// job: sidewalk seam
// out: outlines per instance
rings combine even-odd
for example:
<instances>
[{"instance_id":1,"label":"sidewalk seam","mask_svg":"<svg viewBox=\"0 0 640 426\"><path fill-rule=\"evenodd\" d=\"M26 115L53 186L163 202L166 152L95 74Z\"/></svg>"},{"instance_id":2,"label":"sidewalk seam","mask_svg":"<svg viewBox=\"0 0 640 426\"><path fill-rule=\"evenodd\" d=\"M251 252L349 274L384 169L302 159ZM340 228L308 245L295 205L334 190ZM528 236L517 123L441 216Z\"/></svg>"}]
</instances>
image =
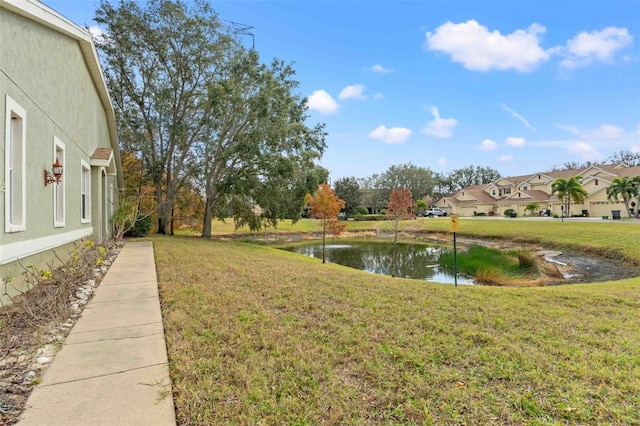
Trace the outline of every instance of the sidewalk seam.
<instances>
[{"instance_id":1,"label":"sidewalk seam","mask_svg":"<svg viewBox=\"0 0 640 426\"><path fill-rule=\"evenodd\" d=\"M89 344L98 342L111 341L117 341L131 339L136 339L143 338L160 335L164 336L164 333L150 333L152 334L147 334L139 336L113 337L115 338L105 338L93 340L83 341L85 342L68 343L67 346L80 345L85 344Z\"/></svg>"},{"instance_id":2,"label":"sidewalk seam","mask_svg":"<svg viewBox=\"0 0 640 426\"><path fill-rule=\"evenodd\" d=\"M52 387L58 385L66 384L85 381L89 380L117 375L148 368L160 366L167 365L167 363L155 363L157 364L152 364L123 370L101 375L90 376L72 380L64 381L48 384L42 384L38 386L41 388Z\"/></svg>"},{"instance_id":3,"label":"sidewalk seam","mask_svg":"<svg viewBox=\"0 0 640 426\"><path fill-rule=\"evenodd\" d=\"M92 333L102 331L113 330L130 328L157 324L162 324L162 322L160 321L154 321L156 322L151 322L138 324L126 325L127 326L111 327L105 328L92 330L88 331L74 332L73 331L68 335L77 335L87 333Z\"/></svg>"},{"instance_id":4,"label":"sidewalk seam","mask_svg":"<svg viewBox=\"0 0 640 426\"><path fill-rule=\"evenodd\" d=\"M100 286L115 286L126 285L135 284L150 283L154 283L158 280L147 280L143 281L139 281L123 282L119 282L111 284L107 283L101 283Z\"/></svg>"},{"instance_id":5,"label":"sidewalk seam","mask_svg":"<svg viewBox=\"0 0 640 426\"><path fill-rule=\"evenodd\" d=\"M157 296L146 296L144 297L140 297L126 298L116 299L101 301L95 301L92 303L97 304L102 304L118 302L125 301L141 300L152 299L157 299Z\"/></svg>"}]
</instances>

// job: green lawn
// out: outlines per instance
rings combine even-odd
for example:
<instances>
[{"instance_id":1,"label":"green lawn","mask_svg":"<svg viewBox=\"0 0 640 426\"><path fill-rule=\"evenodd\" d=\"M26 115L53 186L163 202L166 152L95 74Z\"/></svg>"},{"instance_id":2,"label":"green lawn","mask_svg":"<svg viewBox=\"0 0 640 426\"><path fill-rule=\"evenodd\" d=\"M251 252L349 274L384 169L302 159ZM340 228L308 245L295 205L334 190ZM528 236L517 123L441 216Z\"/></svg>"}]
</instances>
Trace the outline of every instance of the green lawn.
<instances>
[{"instance_id":1,"label":"green lawn","mask_svg":"<svg viewBox=\"0 0 640 426\"><path fill-rule=\"evenodd\" d=\"M614 424L640 424L640 279L598 284L532 288L457 287L374 275L261 246L237 242L182 238L153 238L178 420L180 424ZM640 227L634 224L462 220L460 232L468 235L505 236L546 241L551 245L581 245L597 251L612 251L640 264L640 251L636 248ZM446 219L407 221L404 227L446 231L449 223ZM387 223L361 223L362 229L374 229Z\"/></svg>"}]
</instances>

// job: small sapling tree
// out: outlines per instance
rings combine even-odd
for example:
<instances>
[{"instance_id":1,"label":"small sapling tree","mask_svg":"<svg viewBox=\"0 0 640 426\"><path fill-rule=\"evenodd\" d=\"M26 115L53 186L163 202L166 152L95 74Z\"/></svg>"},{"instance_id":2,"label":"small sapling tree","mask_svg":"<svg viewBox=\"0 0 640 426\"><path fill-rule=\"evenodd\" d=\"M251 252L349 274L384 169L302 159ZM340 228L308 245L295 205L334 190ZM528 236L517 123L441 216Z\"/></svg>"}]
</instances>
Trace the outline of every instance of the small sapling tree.
<instances>
[{"instance_id":1,"label":"small sapling tree","mask_svg":"<svg viewBox=\"0 0 640 426\"><path fill-rule=\"evenodd\" d=\"M394 237L393 244L396 244L399 224L399 220L406 219L413 217L412 208L412 200L411 191L408 189L394 189L389 196L386 215L394 221Z\"/></svg>"},{"instance_id":2,"label":"small sapling tree","mask_svg":"<svg viewBox=\"0 0 640 426\"><path fill-rule=\"evenodd\" d=\"M318 219L322 220L323 239L322 242L322 262L325 263L325 243L327 230L332 223L331 221L336 220L340 211L344 208L345 202L337 197L329 185L325 184L321 184L315 195L307 194L304 201L309 205L311 216ZM341 232L341 228L332 226L331 232L335 235Z\"/></svg>"}]
</instances>

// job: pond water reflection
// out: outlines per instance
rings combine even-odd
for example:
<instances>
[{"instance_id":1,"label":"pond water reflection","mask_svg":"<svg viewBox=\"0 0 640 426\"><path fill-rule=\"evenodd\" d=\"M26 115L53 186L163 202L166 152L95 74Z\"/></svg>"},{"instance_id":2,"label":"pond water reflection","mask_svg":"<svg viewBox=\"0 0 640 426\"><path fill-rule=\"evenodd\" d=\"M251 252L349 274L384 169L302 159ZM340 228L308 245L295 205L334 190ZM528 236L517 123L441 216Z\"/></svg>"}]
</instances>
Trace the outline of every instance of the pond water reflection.
<instances>
[{"instance_id":1,"label":"pond water reflection","mask_svg":"<svg viewBox=\"0 0 640 426\"><path fill-rule=\"evenodd\" d=\"M344 244L326 244L326 258L328 262L334 263L378 274L417 279L434 282L454 284L454 276L452 272L441 270L438 264L439 255L448 249L438 246L399 244L395 245L395 256L393 243L363 242ZM322 244L314 242L304 245L299 245L282 248L285 250L315 258L322 258ZM458 284L473 285L473 279L458 275Z\"/></svg>"}]
</instances>

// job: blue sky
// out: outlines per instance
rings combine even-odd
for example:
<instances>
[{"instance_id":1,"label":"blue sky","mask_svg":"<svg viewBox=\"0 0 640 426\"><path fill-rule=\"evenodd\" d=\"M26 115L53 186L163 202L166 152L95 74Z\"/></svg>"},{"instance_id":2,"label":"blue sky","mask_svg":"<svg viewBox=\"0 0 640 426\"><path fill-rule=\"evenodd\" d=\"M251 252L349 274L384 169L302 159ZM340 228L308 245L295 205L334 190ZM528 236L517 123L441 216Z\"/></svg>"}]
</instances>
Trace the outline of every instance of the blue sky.
<instances>
[{"instance_id":1,"label":"blue sky","mask_svg":"<svg viewBox=\"0 0 640 426\"><path fill-rule=\"evenodd\" d=\"M441 173L469 165L492 166L505 176L534 173L568 161L602 160L621 150L640 152L640 1L410 1L352 1L229 1L211 2L221 18L253 26L255 45L265 63L274 57L294 63L301 95L309 97L310 123L324 122L329 135L321 164L330 170L332 179L348 176L364 177L385 171L389 166L409 162ZM79 25L92 25L96 1L54 0L44 2ZM247 46L251 45L251 37L244 37Z\"/></svg>"}]
</instances>

